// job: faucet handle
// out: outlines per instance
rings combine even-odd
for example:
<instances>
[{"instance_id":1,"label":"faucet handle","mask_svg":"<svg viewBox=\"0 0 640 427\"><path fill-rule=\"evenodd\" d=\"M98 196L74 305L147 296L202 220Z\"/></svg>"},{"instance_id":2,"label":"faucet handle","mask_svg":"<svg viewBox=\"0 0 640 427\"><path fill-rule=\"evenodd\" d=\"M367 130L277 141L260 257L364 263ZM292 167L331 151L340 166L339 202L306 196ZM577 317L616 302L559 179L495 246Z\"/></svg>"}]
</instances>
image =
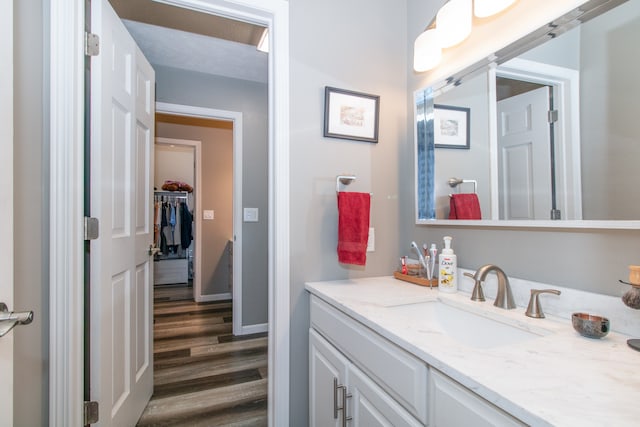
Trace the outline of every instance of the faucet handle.
<instances>
[{"instance_id":1,"label":"faucet handle","mask_svg":"<svg viewBox=\"0 0 640 427\"><path fill-rule=\"evenodd\" d=\"M485 301L485 297L483 291L482 285L482 281L476 279L475 275L472 274L467 272L464 272L464 276L470 277L470 278L474 279L474 287L472 293L471 300L476 301Z\"/></svg>"},{"instance_id":2,"label":"faucet handle","mask_svg":"<svg viewBox=\"0 0 640 427\"><path fill-rule=\"evenodd\" d=\"M553 289L547 289L541 290L535 289L531 289L531 294L527 309L525 313L526 316L534 318L543 318L545 317L540 304L539 299L539 294L544 293L551 293L556 295L560 295L561 293L560 291Z\"/></svg>"}]
</instances>

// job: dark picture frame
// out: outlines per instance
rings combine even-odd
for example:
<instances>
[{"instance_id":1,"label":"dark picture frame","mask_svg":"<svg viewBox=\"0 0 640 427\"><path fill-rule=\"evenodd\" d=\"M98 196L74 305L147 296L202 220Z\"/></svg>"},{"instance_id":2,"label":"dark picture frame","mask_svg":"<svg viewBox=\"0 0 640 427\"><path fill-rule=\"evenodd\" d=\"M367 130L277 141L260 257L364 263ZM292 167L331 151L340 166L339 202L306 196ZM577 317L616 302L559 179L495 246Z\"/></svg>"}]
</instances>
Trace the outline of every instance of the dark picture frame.
<instances>
[{"instance_id":1,"label":"dark picture frame","mask_svg":"<svg viewBox=\"0 0 640 427\"><path fill-rule=\"evenodd\" d=\"M470 108L444 105L438 104L434 104L434 144L435 148L443 148L466 149L470 149Z\"/></svg>"},{"instance_id":2,"label":"dark picture frame","mask_svg":"<svg viewBox=\"0 0 640 427\"><path fill-rule=\"evenodd\" d=\"M325 91L324 136L327 137L369 142L378 143L379 111L379 96L326 86Z\"/></svg>"}]
</instances>

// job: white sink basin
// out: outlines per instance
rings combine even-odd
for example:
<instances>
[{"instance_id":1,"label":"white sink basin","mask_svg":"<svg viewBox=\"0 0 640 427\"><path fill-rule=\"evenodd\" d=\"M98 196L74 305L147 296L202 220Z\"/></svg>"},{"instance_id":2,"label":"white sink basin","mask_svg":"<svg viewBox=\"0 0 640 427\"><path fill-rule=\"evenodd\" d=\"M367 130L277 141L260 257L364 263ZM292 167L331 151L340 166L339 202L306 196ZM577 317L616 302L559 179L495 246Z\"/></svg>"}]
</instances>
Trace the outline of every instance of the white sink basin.
<instances>
[{"instance_id":1,"label":"white sink basin","mask_svg":"<svg viewBox=\"0 0 640 427\"><path fill-rule=\"evenodd\" d=\"M417 329L421 332L428 333L442 334L465 346L486 349L501 346L510 345L538 338L548 334L541 331L532 332L516 325L517 322L507 318L499 319L490 318L484 315L453 306L438 300L390 307L387 308L392 314L412 327Z\"/></svg>"}]
</instances>

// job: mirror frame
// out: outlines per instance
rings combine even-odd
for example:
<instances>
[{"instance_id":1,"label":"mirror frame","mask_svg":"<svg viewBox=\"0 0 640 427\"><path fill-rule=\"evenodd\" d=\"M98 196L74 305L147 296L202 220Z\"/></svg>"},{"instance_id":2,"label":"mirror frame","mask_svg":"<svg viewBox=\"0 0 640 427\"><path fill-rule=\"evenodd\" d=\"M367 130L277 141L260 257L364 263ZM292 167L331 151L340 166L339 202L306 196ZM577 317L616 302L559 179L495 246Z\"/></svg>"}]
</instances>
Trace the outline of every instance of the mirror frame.
<instances>
[{"instance_id":1,"label":"mirror frame","mask_svg":"<svg viewBox=\"0 0 640 427\"><path fill-rule=\"evenodd\" d=\"M537 29L524 36L507 36L495 54L485 56L476 62L456 64L459 70L448 77L436 80L429 86L414 91L412 97L414 112L413 128L414 140L414 148L415 220L417 225L446 226L517 228L584 229L640 229L640 220L506 220L494 219L472 220L420 219L420 199L418 189L425 187L426 183L420 184L418 162L418 112L415 100L424 93L428 93L432 105L437 95L482 72L489 70L489 75L495 76L496 67L545 42L627 1L628 0L591 0L582 2L579 6L559 15L550 21L546 21ZM489 123L491 147L490 156L495 157L495 142L497 138L497 123ZM519 16L527 16L525 8L536 5L528 4L521 0L522 6ZM492 176L497 173L491 159L492 193L497 183ZM491 117L496 117L496 108L494 103L489 108ZM494 91L493 95L495 99L495 78L489 89ZM492 217L494 214L494 203L492 199ZM497 20L493 24L497 27L501 24ZM464 49L466 42L458 49ZM514 19L513 15L506 19ZM434 74L439 74L435 69Z\"/></svg>"}]
</instances>

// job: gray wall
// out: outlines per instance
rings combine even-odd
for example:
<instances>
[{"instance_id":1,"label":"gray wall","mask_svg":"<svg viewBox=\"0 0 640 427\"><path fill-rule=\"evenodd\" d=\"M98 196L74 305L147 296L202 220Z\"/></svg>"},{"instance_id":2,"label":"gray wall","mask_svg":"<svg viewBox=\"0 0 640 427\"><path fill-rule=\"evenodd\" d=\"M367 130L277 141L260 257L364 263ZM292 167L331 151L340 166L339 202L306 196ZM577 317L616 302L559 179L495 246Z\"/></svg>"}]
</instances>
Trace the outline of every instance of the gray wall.
<instances>
[{"instance_id":1,"label":"gray wall","mask_svg":"<svg viewBox=\"0 0 640 427\"><path fill-rule=\"evenodd\" d=\"M640 230L531 229L515 228L420 226L413 225L413 195L408 192L400 202L400 223L408 224L400 230L401 241L437 242L441 248L443 235L454 236L453 245L458 256L458 266L474 269L485 263L491 262L500 266L512 276L609 295L620 296L626 291L625 287L618 284L617 280L628 276L628 265L637 264L640 251ZM408 0L408 21L407 48L411 51L414 40L435 13L438 5L427 5L421 0ZM407 102L411 103L411 92L424 86L424 76L412 71L410 54L407 58L407 70L409 82ZM413 183L413 168L400 169L400 181ZM413 136L412 116L408 115L407 127L410 140ZM628 309L621 303L620 310ZM406 152L402 157L409 156Z\"/></svg>"},{"instance_id":2,"label":"gray wall","mask_svg":"<svg viewBox=\"0 0 640 427\"><path fill-rule=\"evenodd\" d=\"M268 316L268 251L268 120L267 85L258 83L214 76L155 65L157 86L156 101L232 111L243 112L243 207L259 207L259 223L243 223L243 281L243 325L249 325L266 323Z\"/></svg>"},{"instance_id":3,"label":"gray wall","mask_svg":"<svg viewBox=\"0 0 640 427\"><path fill-rule=\"evenodd\" d=\"M400 206L399 194L412 182L400 179L398 170L410 167L411 156L398 154L413 152L406 135L406 85L405 68L407 49L405 1L329 0L321 2L310 0L290 1L290 17L291 189L291 313L290 426L308 425L308 342L309 310L308 295L304 288L305 281L325 280L391 274L400 255L408 251L408 242L399 239L399 229L406 226L399 216ZM355 174L358 179L349 186L349 191L372 192L371 223L376 233L375 252L368 254L366 267L339 265L336 254L337 236L336 176L343 173ZM324 86L329 86L380 95L380 117L379 142L375 144L323 137Z\"/></svg>"},{"instance_id":4,"label":"gray wall","mask_svg":"<svg viewBox=\"0 0 640 427\"><path fill-rule=\"evenodd\" d=\"M194 205L190 206L194 210L194 215L199 215L201 219L203 209L214 210L214 220L202 220L202 254L201 273L202 295L221 294L231 292L231 271L229 267L230 259L228 250L228 242L233 239L233 137L231 129L223 129L156 122L156 136L179 139L198 140L202 142L202 185L200 206ZM190 166L193 175L193 162Z\"/></svg>"},{"instance_id":5,"label":"gray wall","mask_svg":"<svg viewBox=\"0 0 640 427\"><path fill-rule=\"evenodd\" d=\"M48 17L44 11L46 2L39 0L14 1L15 14L14 27L14 189L14 260L15 291L14 310L34 310L34 321L29 325L16 328L11 332L15 338L14 357L14 426L43 426L48 424L48 345L49 341L48 278L48 199L49 195L48 130L48 87L44 82L48 77L43 65L48 61L48 51L44 36L48 31Z\"/></svg>"}]
</instances>

